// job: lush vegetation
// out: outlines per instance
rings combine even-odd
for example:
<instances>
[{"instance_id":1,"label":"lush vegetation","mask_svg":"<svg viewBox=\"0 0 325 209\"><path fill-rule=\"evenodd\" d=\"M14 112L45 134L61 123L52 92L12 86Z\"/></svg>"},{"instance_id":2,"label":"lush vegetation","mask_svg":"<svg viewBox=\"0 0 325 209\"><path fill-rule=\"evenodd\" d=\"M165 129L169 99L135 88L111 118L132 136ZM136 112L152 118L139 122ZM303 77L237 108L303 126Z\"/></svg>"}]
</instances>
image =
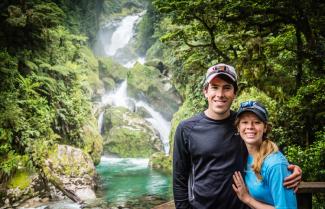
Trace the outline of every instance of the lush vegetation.
<instances>
[{"instance_id":1,"label":"lush vegetation","mask_svg":"<svg viewBox=\"0 0 325 209\"><path fill-rule=\"evenodd\" d=\"M52 145L59 143L66 144L81 148L92 156L95 163L99 163L101 148L101 138L97 130L96 121L92 112L91 98L94 94L94 89L100 85L98 74L97 62L87 46L87 39L93 35L85 33L83 21L94 25L95 19L87 15L83 17L84 11L92 11L96 3L89 4L85 1L78 2L70 1L59 2L36 1L5 1L1 3L0 38L0 147L0 179L1 188L5 190L7 182L14 179L14 174L20 175L22 168L32 172L38 171L42 173L42 163ZM97 28L91 28L93 33Z\"/></svg>"}]
</instances>

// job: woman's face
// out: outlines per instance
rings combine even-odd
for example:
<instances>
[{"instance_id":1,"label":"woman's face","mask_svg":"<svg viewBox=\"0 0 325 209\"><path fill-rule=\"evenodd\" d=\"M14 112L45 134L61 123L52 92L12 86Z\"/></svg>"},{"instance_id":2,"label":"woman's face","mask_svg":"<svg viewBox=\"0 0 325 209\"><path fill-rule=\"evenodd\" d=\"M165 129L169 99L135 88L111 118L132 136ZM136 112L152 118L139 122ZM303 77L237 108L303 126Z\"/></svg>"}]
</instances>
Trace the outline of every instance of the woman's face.
<instances>
[{"instance_id":1,"label":"woman's face","mask_svg":"<svg viewBox=\"0 0 325 209\"><path fill-rule=\"evenodd\" d=\"M244 141L246 145L255 147L259 147L262 142L263 136L263 135L266 131L266 124L262 121L253 113L249 112L245 112L240 116L238 126L238 130L241 137Z\"/></svg>"}]
</instances>

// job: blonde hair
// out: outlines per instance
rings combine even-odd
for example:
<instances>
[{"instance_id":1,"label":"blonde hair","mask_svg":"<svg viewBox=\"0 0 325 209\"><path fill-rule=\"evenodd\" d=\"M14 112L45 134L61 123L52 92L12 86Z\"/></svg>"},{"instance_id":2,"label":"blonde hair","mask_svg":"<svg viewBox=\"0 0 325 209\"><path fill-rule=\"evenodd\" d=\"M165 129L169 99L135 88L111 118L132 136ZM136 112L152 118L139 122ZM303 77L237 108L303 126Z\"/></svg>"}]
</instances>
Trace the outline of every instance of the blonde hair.
<instances>
[{"instance_id":1,"label":"blonde hair","mask_svg":"<svg viewBox=\"0 0 325 209\"><path fill-rule=\"evenodd\" d=\"M270 124L266 122L262 122L264 123L266 127L266 131L263 135L262 138L262 142L259 148L258 149L257 154L254 155L254 159L251 168L252 166L252 169L259 180L262 180L261 171L262 164L264 160L269 154L279 151L279 149L277 145L272 141L267 138L267 135L271 130L272 129L271 124ZM235 126L238 127L240 121L240 117L238 118L237 118L235 122Z\"/></svg>"},{"instance_id":2,"label":"blonde hair","mask_svg":"<svg viewBox=\"0 0 325 209\"><path fill-rule=\"evenodd\" d=\"M277 145L275 143L268 139L264 139L266 140L263 140L261 146L260 146L256 155L254 155L254 161L253 159L252 169L259 180L262 180L261 171L262 164L265 158L270 154L279 150Z\"/></svg>"}]
</instances>

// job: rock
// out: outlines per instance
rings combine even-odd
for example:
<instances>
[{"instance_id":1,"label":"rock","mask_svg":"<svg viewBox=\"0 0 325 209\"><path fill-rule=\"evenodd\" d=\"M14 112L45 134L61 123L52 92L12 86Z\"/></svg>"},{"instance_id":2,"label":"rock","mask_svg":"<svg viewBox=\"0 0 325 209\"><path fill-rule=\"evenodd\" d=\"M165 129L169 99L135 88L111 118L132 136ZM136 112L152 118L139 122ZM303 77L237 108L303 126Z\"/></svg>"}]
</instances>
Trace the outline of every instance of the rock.
<instances>
[{"instance_id":1,"label":"rock","mask_svg":"<svg viewBox=\"0 0 325 209\"><path fill-rule=\"evenodd\" d=\"M163 151L163 146L161 141L156 132L153 128L150 123L134 112L130 112L127 108L121 107L112 107L107 109L105 113L104 125L105 127L104 146L104 151L108 151L110 153L116 154L121 157L149 157L153 153Z\"/></svg>"},{"instance_id":2,"label":"rock","mask_svg":"<svg viewBox=\"0 0 325 209\"><path fill-rule=\"evenodd\" d=\"M171 120L173 115L177 110L182 101L180 96L174 87L171 83L170 78L165 76L161 76L160 71L150 66L144 66L137 63L133 68L128 74L128 95L138 100L145 101L156 110L161 113L166 120Z\"/></svg>"},{"instance_id":3,"label":"rock","mask_svg":"<svg viewBox=\"0 0 325 209\"><path fill-rule=\"evenodd\" d=\"M75 195L81 200L85 200L91 198L96 198L94 191L95 183L94 179L96 175L95 168L92 160L89 154L85 153L80 149L76 148L66 145L58 145L49 153L49 157L45 161L43 169L47 178L53 183L56 187L52 193L53 198L57 198L60 199L60 192L57 192L58 186L59 184L61 192L66 191ZM84 195L90 195L87 197Z\"/></svg>"},{"instance_id":4,"label":"rock","mask_svg":"<svg viewBox=\"0 0 325 209\"><path fill-rule=\"evenodd\" d=\"M81 199L84 200L95 199L96 197L96 195L92 189L88 188L81 188L83 189L79 189L76 191L76 195Z\"/></svg>"}]
</instances>

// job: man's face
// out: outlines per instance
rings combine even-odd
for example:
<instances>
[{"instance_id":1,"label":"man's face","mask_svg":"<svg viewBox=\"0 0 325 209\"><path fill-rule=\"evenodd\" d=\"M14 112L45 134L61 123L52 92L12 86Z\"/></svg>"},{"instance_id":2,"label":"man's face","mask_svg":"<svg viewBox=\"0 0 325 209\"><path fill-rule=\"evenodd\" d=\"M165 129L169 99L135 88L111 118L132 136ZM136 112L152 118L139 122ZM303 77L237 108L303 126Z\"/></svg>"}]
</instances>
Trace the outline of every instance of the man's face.
<instances>
[{"instance_id":1,"label":"man's face","mask_svg":"<svg viewBox=\"0 0 325 209\"><path fill-rule=\"evenodd\" d=\"M208 108L205 113L207 114L207 116L213 119L220 120L227 118L230 114L230 107L236 95L234 89L233 85L223 80L217 76L209 83L209 84L207 88L204 90L204 94L208 101Z\"/></svg>"}]
</instances>

